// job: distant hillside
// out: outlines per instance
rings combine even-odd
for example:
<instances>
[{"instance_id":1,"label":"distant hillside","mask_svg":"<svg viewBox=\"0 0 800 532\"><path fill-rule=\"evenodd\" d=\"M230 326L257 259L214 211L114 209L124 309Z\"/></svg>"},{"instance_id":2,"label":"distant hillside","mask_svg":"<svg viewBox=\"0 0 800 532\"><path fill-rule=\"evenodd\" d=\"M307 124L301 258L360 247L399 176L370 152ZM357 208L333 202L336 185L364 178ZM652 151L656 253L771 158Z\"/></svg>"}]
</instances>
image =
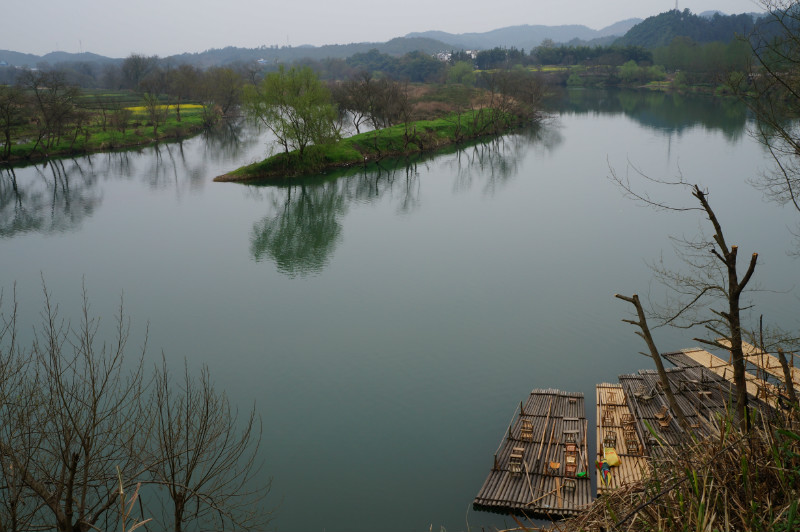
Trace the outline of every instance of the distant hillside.
<instances>
[{"instance_id":1,"label":"distant hillside","mask_svg":"<svg viewBox=\"0 0 800 532\"><path fill-rule=\"evenodd\" d=\"M594 30L582 25L564 25L560 26L526 25L512 26L481 33L469 33L455 34L439 31L416 32L407 34L405 38L428 38L443 42L451 48L460 49L490 49L496 47L516 48L529 50L541 44L546 38L558 43L564 43L576 40L584 42L611 36L622 36L642 19L628 19L599 30Z\"/></svg>"},{"instance_id":2,"label":"distant hillside","mask_svg":"<svg viewBox=\"0 0 800 532\"><path fill-rule=\"evenodd\" d=\"M88 52L79 53L57 52L51 52L41 57L41 61L47 62L53 64L67 62L85 62L110 63L121 62L123 59L112 58Z\"/></svg>"},{"instance_id":3,"label":"distant hillside","mask_svg":"<svg viewBox=\"0 0 800 532\"><path fill-rule=\"evenodd\" d=\"M396 38L384 43L357 43L342 45L327 45L319 47L310 46L263 48L246 48L228 47L220 49L212 49L197 53L185 53L161 58L174 64L189 64L202 68L228 65L236 63L248 63L263 59L269 62L289 63L302 59L322 60L328 58L345 58L374 49L386 54L400 56L412 51L420 51L431 54L451 48L443 42L427 38ZM5 50L0 50L0 60L17 67L34 67L41 63L47 63L52 66L62 63L73 63L80 62L100 64L122 62L124 59L115 59L91 53L80 53L54 52L41 56Z\"/></svg>"},{"instance_id":4,"label":"distant hillside","mask_svg":"<svg viewBox=\"0 0 800 532\"><path fill-rule=\"evenodd\" d=\"M11 65L22 67L34 67L40 63L46 63L53 65L60 63L80 62L101 64L118 62L123 60L111 58L88 52L80 53L56 52L51 52L42 56L5 50L0 50L0 61L4 61Z\"/></svg>"},{"instance_id":5,"label":"distant hillside","mask_svg":"<svg viewBox=\"0 0 800 532\"><path fill-rule=\"evenodd\" d=\"M10 65L19 66L35 66L36 63L42 61L41 57L33 54L28 54L6 50L0 50L0 62L5 62Z\"/></svg>"},{"instance_id":6,"label":"distant hillside","mask_svg":"<svg viewBox=\"0 0 800 532\"><path fill-rule=\"evenodd\" d=\"M632 28L622 37L615 41L616 45L626 46L635 45L647 48L655 48L669 45L677 36L689 37L697 43L720 42L729 42L739 35L749 35L755 27L754 17L750 14L730 15L721 15L717 13L707 17L696 15L686 9L682 11L672 10L646 19Z\"/></svg>"},{"instance_id":7,"label":"distant hillside","mask_svg":"<svg viewBox=\"0 0 800 532\"><path fill-rule=\"evenodd\" d=\"M429 38L396 38L384 43L365 42L340 45L326 45L318 47L306 45L295 47L266 47L249 49L245 48L228 47L221 49L213 49L198 53L188 53L171 56L167 59L179 64L185 63L204 68L241 62L245 63L263 59L271 63L289 63L302 59L322 60L328 58L338 58L343 59L358 53L363 53L375 48L382 53L399 56L412 51L420 51L432 54L450 48L445 43Z\"/></svg>"}]
</instances>

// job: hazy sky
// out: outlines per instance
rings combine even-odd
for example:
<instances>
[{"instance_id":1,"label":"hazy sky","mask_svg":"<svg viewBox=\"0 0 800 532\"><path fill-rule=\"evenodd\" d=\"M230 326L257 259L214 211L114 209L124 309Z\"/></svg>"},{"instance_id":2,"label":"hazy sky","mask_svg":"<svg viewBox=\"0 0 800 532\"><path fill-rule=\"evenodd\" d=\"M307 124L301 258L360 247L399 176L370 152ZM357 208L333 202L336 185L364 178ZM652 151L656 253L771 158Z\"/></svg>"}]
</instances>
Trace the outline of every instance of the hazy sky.
<instances>
[{"instance_id":1,"label":"hazy sky","mask_svg":"<svg viewBox=\"0 0 800 532\"><path fill-rule=\"evenodd\" d=\"M0 11L0 48L39 55L56 50L71 52L88 51L113 57L124 57L133 52L162 56L228 46L253 47L264 45L315 45L369 41L381 42L416 31L439 30L455 33L478 32L519 24L546 25L579 24L598 29L630 17L645 18L674 8L676 0L405 0L401 2L374 0L67 0L2 0L6 7ZM688 8L696 13L715 9L730 14L761 10L757 0L679 0L679 9Z\"/></svg>"}]
</instances>

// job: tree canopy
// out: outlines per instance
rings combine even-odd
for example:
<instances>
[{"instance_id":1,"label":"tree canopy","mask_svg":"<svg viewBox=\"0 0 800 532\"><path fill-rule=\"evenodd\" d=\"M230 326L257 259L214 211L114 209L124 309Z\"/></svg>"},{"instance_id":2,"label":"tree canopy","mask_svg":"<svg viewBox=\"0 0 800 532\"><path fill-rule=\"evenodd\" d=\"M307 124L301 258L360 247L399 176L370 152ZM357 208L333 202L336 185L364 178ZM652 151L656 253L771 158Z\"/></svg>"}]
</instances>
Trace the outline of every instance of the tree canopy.
<instances>
[{"instance_id":1,"label":"tree canopy","mask_svg":"<svg viewBox=\"0 0 800 532\"><path fill-rule=\"evenodd\" d=\"M286 69L282 66L278 71L268 74L258 86L248 85L245 91L245 103L252 116L261 122L274 134L286 153L297 150L302 158L308 145L330 142L338 137L338 130L336 125L337 111L332 102L330 92L309 67Z\"/></svg>"}]
</instances>

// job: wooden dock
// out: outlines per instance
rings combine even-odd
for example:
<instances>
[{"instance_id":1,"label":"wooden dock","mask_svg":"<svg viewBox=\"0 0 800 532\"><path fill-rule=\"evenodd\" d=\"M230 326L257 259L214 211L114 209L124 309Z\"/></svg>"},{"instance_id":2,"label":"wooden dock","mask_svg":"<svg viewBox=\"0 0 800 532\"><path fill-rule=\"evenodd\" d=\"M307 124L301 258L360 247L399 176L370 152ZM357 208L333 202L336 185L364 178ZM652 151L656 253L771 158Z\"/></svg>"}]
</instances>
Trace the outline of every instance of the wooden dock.
<instances>
[{"instance_id":1,"label":"wooden dock","mask_svg":"<svg viewBox=\"0 0 800 532\"><path fill-rule=\"evenodd\" d=\"M527 400L510 424L494 458L491 471L473 503L474 509L506 513L515 513L538 518L562 518L576 515L592 502L592 493L589 473L594 464L588 464L587 427L583 394L549 389L532 391ZM571 464L575 472L568 472Z\"/></svg>"},{"instance_id":2,"label":"wooden dock","mask_svg":"<svg viewBox=\"0 0 800 532\"><path fill-rule=\"evenodd\" d=\"M648 462L644 455L644 444L636 429L636 420L629 406L621 384L602 383L596 386L597 408L597 461L603 460L605 446L613 447L620 458L620 466L613 467L608 479L604 481L602 475L597 472L597 494L601 495L631 483L641 480L643 471L649 467Z\"/></svg>"}]
</instances>

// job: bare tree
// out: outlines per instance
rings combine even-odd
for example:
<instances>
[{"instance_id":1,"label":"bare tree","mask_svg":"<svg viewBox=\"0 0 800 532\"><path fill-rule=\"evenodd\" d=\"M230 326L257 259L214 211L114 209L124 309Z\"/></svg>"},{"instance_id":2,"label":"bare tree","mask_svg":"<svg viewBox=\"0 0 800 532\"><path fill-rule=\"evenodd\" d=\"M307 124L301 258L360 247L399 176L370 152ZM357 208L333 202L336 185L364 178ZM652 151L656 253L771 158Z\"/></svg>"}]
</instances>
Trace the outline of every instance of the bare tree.
<instances>
[{"instance_id":1,"label":"bare tree","mask_svg":"<svg viewBox=\"0 0 800 532\"><path fill-rule=\"evenodd\" d=\"M770 198L782 204L790 204L800 212L800 125L797 120L800 116L800 26L800 3L796 0L758 0L766 13L747 40L752 49L752 60L746 76L736 72L729 75L728 84L753 113L757 119L753 135L762 142L772 155L775 165L772 171L764 173L754 182Z\"/></svg>"},{"instance_id":2,"label":"bare tree","mask_svg":"<svg viewBox=\"0 0 800 532\"><path fill-rule=\"evenodd\" d=\"M133 115L133 111L131 109L119 104L115 104L115 107L111 113L110 119L112 126L124 136L130 124L131 119Z\"/></svg>"},{"instance_id":3,"label":"bare tree","mask_svg":"<svg viewBox=\"0 0 800 532\"><path fill-rule=\"evenodd\" d=\"M337 105L340 113L346 115L358 134L363 124L369 121L372 113L373 104L372 100L373 92L370 87L374 82L371 73L363 71L355 76L341 82L331 84L330 89L333 100Z\"/></svg>"},{"instance_id":4,"label":"bare tree","mask_svg":"<svg viewBox=\"0 0 800 532\"><path fill-rule=\"evenodd\" d=\"M646 315L637 294L630 297L615 294L615 297L632 304L636 311L638 321L624 319L623 321L638 327L640 330L635 333L645 340L648 347L648 353L641 353L646 356L649 355L653 360L656 366L660 381L671 410L676 416L680 425L687 433L691 433L691 428L675 398L659 352L652 337L649 327L647 323Z\"/></svg>"},{"instance_id":5,"label":"bare tree","mask_svg":"<svg viewBox=\"0 0 800 532\"><path fill-rule=\"evenodd\" d=\"M19 127L25 124L29 111L29 100L20 87L0 85L0 126L4 139L3 147L0 159L7 160L10 156L12 147L14 140L12 136Z\"/></svg>"},{"instance_id":6,"label":"bare tree","mask_svg":"<svg viewBox=\"0 0 800 532\"><path fill-rule=\"evenodd\" d=\"M56 71L26 71L21 77L21 83L30 93L38 124L38 138L34 150L41 141L46 149L58 143L75 113L75 101L80 94L80 89L67 83L63 73Z\"/></svg>"},{"instance_id":7,"label":"bare tree","mask_svg":"<svg viewBox=\"0 0 800 532\"><path fill-rule=\"evenodd\" d=\"M35 393L36 388L28 377L31 372L32 361L29 356L21 351L17 336L17 305L14 293L9 314L0 313L0 417L3 421L0 425L0 474L3 482L0 491L0 530L16 531L30 529L40 516L42 504L36 500L30 488L26 484L22 473L31 467L30 453L25 451L38 445L40 437L30 429L34 415L38 410L39 394ZM3 308L3 294L0 292L0 312ZM21 461L18 465L14 460Z\"/></svg>"},{"instance_id":8,"label":"bare tree","mask_svg":"<svg viewBox=\"0 0 800 532\"><path fill-rule=\"evenodd\" d=\"M270 512L263 508L264 500L269 491L269 483L258 483L260 471L256 461L261 435L261 425L253 407L240 427L237 413L231 407L224 393L220 394L214 389L208 369L204 366L197 380L192 376L186 363L180 384L176 386L167 368L166 360L162 360L161 368L157 368L151 400L156 428L150 468L155 483L165 488L171 503L172 515L165 522L171 521L175 532L181 532L187 523L194 522L203 528L224 529L228 525L240 529L262 529L269 522Z\"/></svg>"},{"instance_id":9,"label":"bare tree","mask_svg":"<svg viewBox=\"0 0 800 532\"><path fill-rule=\"evenodd\" d=\"M182 102L194 96L198 90L201 77L201 72L196 68L190 65L180 65L179 68L168 71L166 75L167 79L167 93L174 99L177 121L181 122L180 110Z\"/></svg>"},{"instance_id":10,"label":"bare tree","mask_svg":"<svg viewBox=\"0 0 800 532\"><path fill-rule=\"evenodd\" d=\"M545 94L545 86L537 74L523 70L499 70L482 72L479 78L479 85L487 91L488 95L487 105L497 117L492 120L493 124L499 121L506 122L512 117L529 121L535 121L541 118L541 102Z\"/></svg>"},{"instance_id":11,"label":"bare tree","mask_svg":"<svg viewBox=\"0 0 800 532\"><path fill-rule=\"evenodd\" d=\"M147 430L141 410L142 383L141 356L131 367L123 363L129 331L129 323L121 309L115 324L116 336L113 343L99 345L96 336L100 322L91 316L85 289L80 324L74 327L60 318L58 310L45 286L42 321L35 331L35 340L29 354L33 368L23 385L28 395L19 404L11 405L9 414L17 421L22 439L0 441L0 453L16 477L32 493L55 528L63 532L84 532L104 523L118 496L118 467L125 479L140 476L139 448Z\"/></svg>"},{"instance_id":12,"label":"bare tree","mask_svg":"<svg viewBox=\"0 0 800 532\"><path fill-rule=\"evenodd\" d=\"M243 82L241 75L231 68L223 67L215 67L207 70L204 75L201 85L201 92L203 100L208 105L218 106L222 115L225 116L232 112L241 102Z\"/></svg>"},{"instance_id":13,"label":"bare tree","mask_svg":"<svg viewBox=\"0 0 800 532\"><path fill-rule=\"evenodd\" d=\"M146 394L143 365L147 334L137 356L128 356L130 322L120 306L113 325L115 338L109 342L100 341L100 319L92 317L85 288L79 324L73 325L62 318L47 289L43 287L44 305L31 347L23 350L18 342L16 300L7 315L0 306L0 475L0 530L56 530L63 532L115 529L119 521L138 527L158 499L149 497L147 509L139 498L141 519L132 515L140 483L166 487L175 509L170 520L178 531L191 522L202 528L260 528L268 522L270 514L262 504L270 485L260 481L256 460L261 427L253 410L241 421L225 396L214 391L207 368L195 381L186 368L182 385L173 384L165 368L157 372L151 395Z\"/></svg>"},{"instance_id":14,"label":"bare tree","mask_svg":"<svg viewBox=\"0 0 800 532\"><path fill-rule=\"evenodd\" d=\"M169 110L169 106L162 103L157 93L145 92L143 96L143 103L147 114L153 129L153 137L156 141L158 138L158 127L164 123L167 119Z\"/></svg>"},{"instance_id":15,"label":"bare tree","mask_svg":"<svg viewBox=\"0 0 800 532\"><path fill-rule=\"evenodd\" d=\"M671 291L672 297L665 305L660 305L653 310L654 314L660 321L660 325L671 325L686 328L703 327L711 333L711 338L694 338L700 342L721 349L730 351L736 391L736 411L743 428L749 428L748 399L745 376L745 360L743 350L743 337L744 331L741 315L743 308L742 293L750 281L755 270L758 254L753 252L742 275L738 268L738 247L729 244L724 235L721 223L708 200L708 193L695 184L691 185L681 180L673 183L658 182L688 188L700 207L677 207L658 202L646 194L634 190L629 181L618 176L612 170L612 180L630 197L651 207L676 211L698 211L704 214L713 229L711 239L701 235L695 240L675 239L677 254L689 268L688 272L675 270L659 264L652 266L656 277Z\"/></svg>"},{"instance_id":16,"label":"bare tree","mask_svg":"<svg viewBox=\"0 0 800 532\"><path fill-rule=\"evenodd\" d=\"M153 56L149 57L139 54L132 54L123 61L121 68L122 83L126 88L134 90L139 90L139 84L158 64L158 56Z\"/></svg>"}]
</instances>

